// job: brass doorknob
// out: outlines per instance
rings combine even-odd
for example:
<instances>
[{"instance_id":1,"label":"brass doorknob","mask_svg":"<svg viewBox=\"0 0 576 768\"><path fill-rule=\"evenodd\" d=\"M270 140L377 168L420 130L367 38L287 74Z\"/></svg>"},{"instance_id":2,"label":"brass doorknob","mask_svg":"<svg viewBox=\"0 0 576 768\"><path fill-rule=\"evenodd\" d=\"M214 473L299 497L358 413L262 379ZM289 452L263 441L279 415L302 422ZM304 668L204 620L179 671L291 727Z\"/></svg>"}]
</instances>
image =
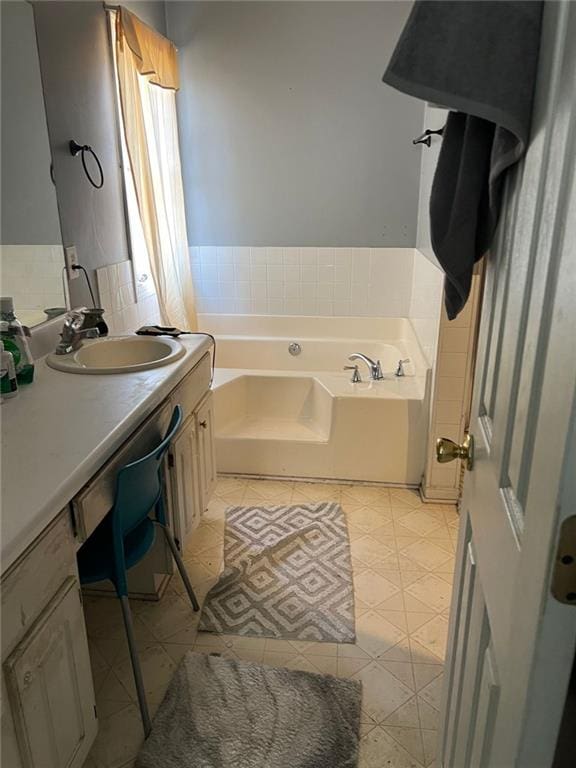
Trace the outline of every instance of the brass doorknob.
<instances>
[{"instance_id":1,"label":"brass doorknob","mask_svg":"<svg viewBox=\"0 0 576 768\"><path fill-rule=\"evenodd\" d=\"M474 455L474 439L472 435L467 433L462 444L459 445L450 439L441 437L436 440L436 458L439 463L447 463L457 459L461 459L466 462L465 465L467 470L473 469Z\"/></svg>"}]
</instances>

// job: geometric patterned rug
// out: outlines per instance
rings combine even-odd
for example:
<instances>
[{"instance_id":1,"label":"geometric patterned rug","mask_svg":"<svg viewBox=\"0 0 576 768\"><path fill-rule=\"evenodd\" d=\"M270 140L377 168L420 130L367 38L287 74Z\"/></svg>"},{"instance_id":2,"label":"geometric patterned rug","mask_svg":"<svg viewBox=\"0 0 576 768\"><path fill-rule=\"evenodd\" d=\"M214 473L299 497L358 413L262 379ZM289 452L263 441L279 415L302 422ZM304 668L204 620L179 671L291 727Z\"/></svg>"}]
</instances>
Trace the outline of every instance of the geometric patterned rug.
<instances>
[{"instance_id":1,"label":"geometric patterned rug","mask_svg":"<svg viewBox=\"0 0 576 768\"><path fill-rule=\"evenodd\" d=\"M232 507L227 510L224 540L224 571L206 597L199 627L201 631L300 640L351 643L355 642L354 600L349 539L346 518L339 504L333 501L285 506L268 506Z\"/></svg>"}]
</instances>

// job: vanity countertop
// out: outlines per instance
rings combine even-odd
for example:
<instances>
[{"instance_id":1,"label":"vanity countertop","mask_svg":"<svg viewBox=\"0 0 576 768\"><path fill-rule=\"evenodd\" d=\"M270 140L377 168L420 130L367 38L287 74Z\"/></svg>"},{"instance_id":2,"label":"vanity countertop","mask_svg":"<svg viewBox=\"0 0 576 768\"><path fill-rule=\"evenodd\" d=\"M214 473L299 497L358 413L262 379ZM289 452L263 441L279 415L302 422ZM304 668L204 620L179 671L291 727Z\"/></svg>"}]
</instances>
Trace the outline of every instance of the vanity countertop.
<instances>
[{"instance_id":1,"label":"vanity countertop","mask_svg":"<svg viewBox=\"0 0 576 768\"><path fill-rule=\"evenodd\" d=\"M2 423L1 566L2 573L13 563L141 423L165 399L178 383L212 346L211 338L202 335L181 339L187 353L173 363L143 372L105 375L82 375L59 372L48 367L44 358L37 360L34 384L20 388L18 397L1 404L0 413Z\"/></svg>"}]
</instances>

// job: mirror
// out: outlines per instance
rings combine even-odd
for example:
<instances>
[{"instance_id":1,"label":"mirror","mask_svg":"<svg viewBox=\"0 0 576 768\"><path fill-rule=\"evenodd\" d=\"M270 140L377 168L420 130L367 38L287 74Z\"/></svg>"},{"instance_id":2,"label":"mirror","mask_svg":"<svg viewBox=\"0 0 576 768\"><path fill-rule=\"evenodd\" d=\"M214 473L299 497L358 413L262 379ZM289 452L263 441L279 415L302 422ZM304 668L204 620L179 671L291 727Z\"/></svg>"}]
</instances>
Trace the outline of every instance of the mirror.
<instances>
[{"instance_id":1,"label":"mirror","mask_svg":"<svg viewBox=\"0 0 576 768\"><path fill-rule=\"evenodd\" d=\"M2 99L1 125L1 198L0 239L0 288L2 296L13 296L16 315L24 325L33 326L66 311L62 273L64 258L56 194L51 172L51 160L32 5L14 0L1 3L1 77Z\"/></svg>"}]
</instances>

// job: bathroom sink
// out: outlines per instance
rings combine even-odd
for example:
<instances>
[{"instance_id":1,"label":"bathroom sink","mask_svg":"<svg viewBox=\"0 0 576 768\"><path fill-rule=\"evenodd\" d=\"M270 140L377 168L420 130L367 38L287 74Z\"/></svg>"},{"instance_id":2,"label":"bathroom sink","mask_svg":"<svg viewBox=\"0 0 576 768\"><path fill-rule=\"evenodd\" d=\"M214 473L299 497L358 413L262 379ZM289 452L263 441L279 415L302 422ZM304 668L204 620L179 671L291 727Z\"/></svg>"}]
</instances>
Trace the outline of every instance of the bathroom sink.
<instances>
[{"instance_id":1,"label":"bathroom sink","mask_svg":"<svg viewBox=\"0 0 576 768\"><path fill-rule=\"evenodd\" d=\"M158 338L131 336L127 337L113 337L84 343L78 350L67 355L50 354L47 358L47 363L50 367L65 372L81 374L108 374L136 372L156 368L173 362L185 353L185 347L178 341L171 338Z\"/></svg>"}]
</instances>

